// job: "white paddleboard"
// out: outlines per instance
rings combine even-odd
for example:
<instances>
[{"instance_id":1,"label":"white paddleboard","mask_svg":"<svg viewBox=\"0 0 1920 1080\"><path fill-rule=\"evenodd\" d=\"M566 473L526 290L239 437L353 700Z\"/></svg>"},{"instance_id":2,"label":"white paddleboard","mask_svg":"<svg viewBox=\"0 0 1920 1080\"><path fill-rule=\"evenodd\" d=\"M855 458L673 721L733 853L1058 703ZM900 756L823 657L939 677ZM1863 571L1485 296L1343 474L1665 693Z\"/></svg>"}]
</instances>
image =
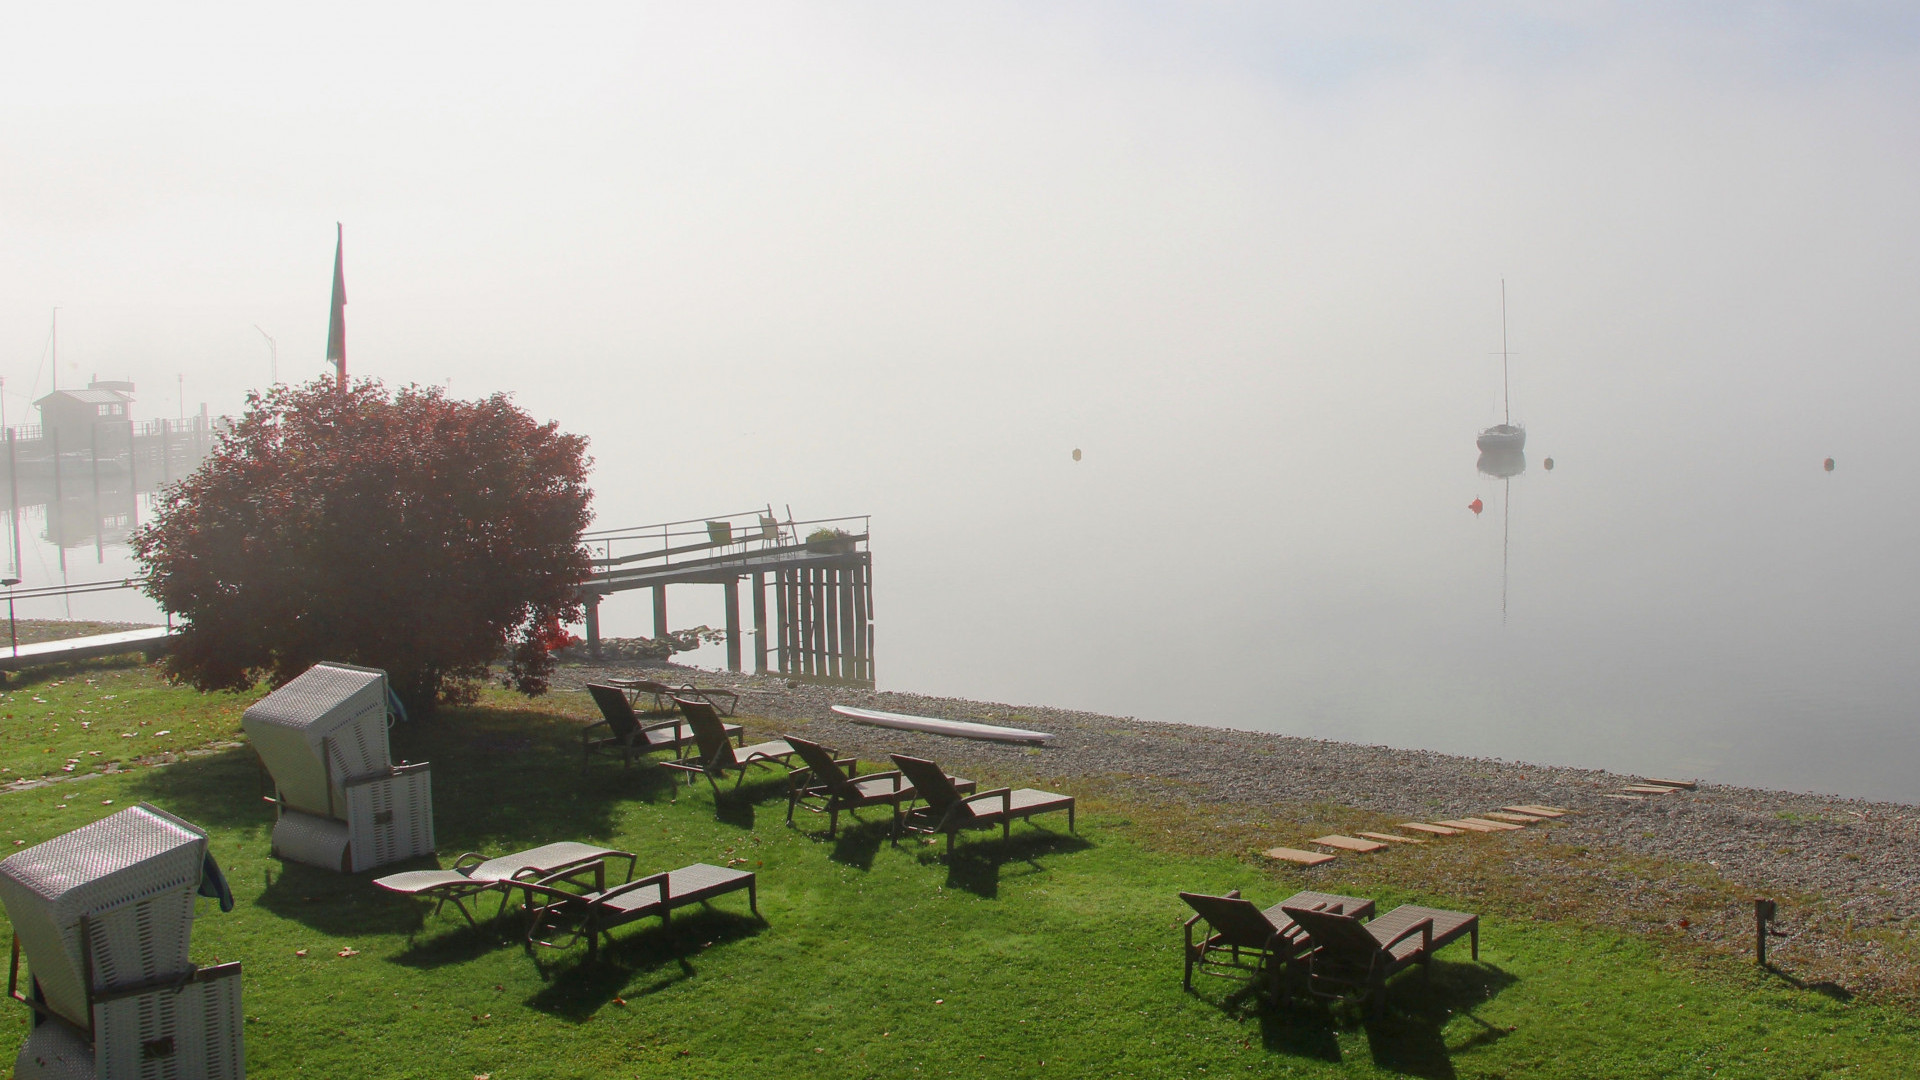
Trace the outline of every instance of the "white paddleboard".
<instances>
[{"instance_id":1,"label":"white paddleboard","mask_svg":"<svg viewBox=\"0 0 1920 1080\"><path fill-rule=\"evenodd\" d=\"M956 721L838 705L833 705L830 710L842 717L863 723L892 728L973 739L1038 744L1053 738L1050 733L963 721Z\"/></svg>"}]
</instances>

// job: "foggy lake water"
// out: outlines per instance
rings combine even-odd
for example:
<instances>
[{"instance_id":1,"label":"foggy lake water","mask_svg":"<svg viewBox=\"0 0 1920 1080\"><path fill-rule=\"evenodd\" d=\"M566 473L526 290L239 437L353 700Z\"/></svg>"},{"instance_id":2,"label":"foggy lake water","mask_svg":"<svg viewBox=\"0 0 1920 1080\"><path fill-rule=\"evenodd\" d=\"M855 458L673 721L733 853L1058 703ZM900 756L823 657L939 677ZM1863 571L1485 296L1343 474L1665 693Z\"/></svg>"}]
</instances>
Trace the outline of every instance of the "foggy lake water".
<instances>
[{"instance_id":1,"label":"foggy lake water","mask_svg":"<svg viewBox=\"0 0 1920 1080\"><path fill-rule=\"evenodd\" d=\"M1392 9L1162 5L875 9L824 19L809 8L748 4L755 14L610 5L585 23L468 20L454 49L442 18L333 11L311 33L155 16L101 20L43 4L0 81L15 116L0 163L0 413L21 424L46 386L102 375L142 385L138 416L236 415L247 387L326 372L332 256L343 220L351 374L473 397L498 392L591 441L599 528L698 518L767 505L801 519L870 514L879 687L1707 780L1920 801L1920 499L1918 401L1920 22L1909 8ZM124 544L29 508L21 572L30 587L132 573ZM1514 418L1528 425L1527 469L1507 483L1476 471L1475 433L1500 419L1501 280L1511 285ZM151 620L146 600L123 591L19 605L22 616ZM723 624L718 587L673 587L670 627ZM622 592L601 609L608 636L650 633L648 597Z\"/></svg>"}]
</instances>

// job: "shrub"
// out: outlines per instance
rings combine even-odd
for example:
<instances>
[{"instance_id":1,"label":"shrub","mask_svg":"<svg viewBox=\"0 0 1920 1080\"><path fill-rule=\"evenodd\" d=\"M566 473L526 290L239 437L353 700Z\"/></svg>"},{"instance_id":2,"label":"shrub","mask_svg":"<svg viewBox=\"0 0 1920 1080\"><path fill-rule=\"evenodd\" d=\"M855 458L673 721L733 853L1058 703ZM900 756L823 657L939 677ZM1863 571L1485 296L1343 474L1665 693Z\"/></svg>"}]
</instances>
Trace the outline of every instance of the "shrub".
<instances>
[{"instance_id":1,"label":"shrub","mask_svg":"<svg viewBox=\"0 0 1920 1080\"><path fill-rule=\"evenodd\" d=\"M148 574L145 590L184 625L166 662L170 676L203 689L240 689L263 678L278 686L319 660L334 659L385 669L408 709L430 712L436 703L472 700L492 661L505 660L506 681L530 696L545 691L555 630L581 616L577 587L591 570L580 536L589 519L586 440L535 421L501 394L479 401L451 401L440 388L406 387L390 397L378 382L359 382L342 396L330 378L249 397L247 413L194 474L167 490L157 517L133 536L134 551Z\"/></svg>"}]
</instances>

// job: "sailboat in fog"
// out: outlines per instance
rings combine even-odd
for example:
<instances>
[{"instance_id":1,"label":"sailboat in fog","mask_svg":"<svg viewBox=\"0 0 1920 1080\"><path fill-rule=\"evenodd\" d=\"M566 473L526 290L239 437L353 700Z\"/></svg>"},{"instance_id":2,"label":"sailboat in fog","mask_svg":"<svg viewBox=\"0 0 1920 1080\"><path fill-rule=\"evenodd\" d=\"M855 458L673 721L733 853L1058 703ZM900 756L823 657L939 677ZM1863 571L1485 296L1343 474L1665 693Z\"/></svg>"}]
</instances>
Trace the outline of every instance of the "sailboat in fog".
<instances>
[{"instance_id":1,"label":"sailboat in fog","mask_svg":"<svg viewBox=\"0 0 1920 1080\"><path fill-rule=\"evenodd\" d=\"M1508 365L1506 298L1504 279L1502 279L1502 359L1503 381L1503 422L1492 426L1482 431L1476 441L1478 448L1487 453L1503 452L1517 455L1524 450L1526 434L1523 426L1513 424L1511 419Z\"/></svg>"}]
</instances>

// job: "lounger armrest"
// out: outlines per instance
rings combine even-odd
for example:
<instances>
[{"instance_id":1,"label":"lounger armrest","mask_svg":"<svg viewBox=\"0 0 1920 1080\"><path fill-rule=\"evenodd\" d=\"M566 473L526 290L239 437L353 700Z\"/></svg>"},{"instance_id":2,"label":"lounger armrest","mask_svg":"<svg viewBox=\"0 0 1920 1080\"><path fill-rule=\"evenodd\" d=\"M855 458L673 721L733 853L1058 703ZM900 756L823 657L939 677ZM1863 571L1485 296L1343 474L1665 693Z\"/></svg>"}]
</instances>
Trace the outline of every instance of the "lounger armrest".
<instances>
[{"instance_id":1,"label":"lounger armrest","mask_svg":"<svg viewBox=\"0 0 1920 1080\"><path fill-rule=\"evenodd\" d=\"M592 898L592 902L597 904L649 885L658 885L661 890L662 901L668 899L669 872L661 872L635 879L600 893Z\"/></svg>"},{"instance_id":2,"label":"lounger armrest","mask_svg":"<svg viewBox=\"0 0 1920 1080\"><path fill-rule=\"evenodd\" d=\"M1433 924L1431 917L1422 919L1410 926L1382 945L1382 951L1390 951L1393 947L1416 934L1423 934L1425 939L1423 949L1430 949L1432 940Z\"/></svg>"},{"instance_id":3,"label":"lounger armrest","mask_svg":"<svg viewBox=\"0 0 1920 1080\"><path fill-rule=\"evenodd\" d=\"M669 728L678 728L686 722L682 719L675 716L675 718L644 725L640 730L648 732Z\"/></svg>"},{"instance_id":4,"label":"lounger armrest","mask_svg":"<svg viewBox=\"0 0 1920 1080\"><path fill-rule=\"evenodd\" d=\"M591 733L598 728L611 728L610 721L603 719L591 723L582 729L580 733L583 741L589 741L591 737Z\"/></svg>"},{"instance_id":5,"label":"lounger armrest","mask_svg":"<svg viewBox=\"0 0 1920 1080\"><path fill-rule=\"evenodd\" d=\"M970 804L978 800L993 799L999 799L1002 803L1001 812L1010 812L1012 788L1000 788L963 797L960 801L963 805Z\"/></svg>"},{"instance_id":6,"label":"lounger armrest","mask_svg":"<svg viewBox=\"0 0 1920 1080\"><path fill-rule=\"evenodd\" d=\"M470 874L472 868L486 861L486 857L482 853L474 851L468 851L457 857L449 868L453 872ZM462 867L468 859L474 860L472 866Z\"/></svg>"}]
</instances>

